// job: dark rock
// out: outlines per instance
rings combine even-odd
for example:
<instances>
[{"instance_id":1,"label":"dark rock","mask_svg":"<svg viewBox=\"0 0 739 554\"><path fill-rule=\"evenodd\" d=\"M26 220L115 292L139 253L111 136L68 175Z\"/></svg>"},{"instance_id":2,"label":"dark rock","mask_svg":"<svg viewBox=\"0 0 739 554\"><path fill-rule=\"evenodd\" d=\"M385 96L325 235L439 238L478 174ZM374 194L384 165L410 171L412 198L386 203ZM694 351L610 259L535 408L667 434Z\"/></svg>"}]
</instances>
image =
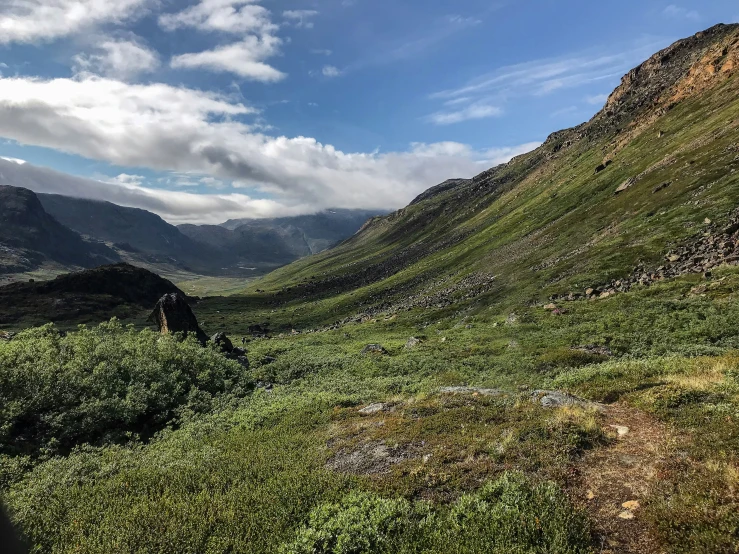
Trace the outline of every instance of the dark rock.
<instances>
[{"instance_id":1,"label":"dark rock","mask_svg":"<svg viewBox=\"0 0 739 554\"><path fill-rule=\"evenodd\" d=\"M668 187L673 183L671 182L666 182L659 185L654 189L653 190L653 194L658 192Z\"/></svg>"},{"instance_id":2,"label":"dark rock","mask_svg":"<svg viewBox=\"0 0 739 554\"><path fill-rule=\"evenodd\" d=\"M605 346L591 345L585 345L583 346L578 346L572 347L572 351L573 350L609 357L613 356L613 352L609 348Z\"/></svg>"},{"instance_id":3,"label":"dark rock","mask_svg":"<svg viewBox=\"0 0 739 554\"><path fill-rule=\"evenodd\" d=\"M270 356L264 356L261 361L262 365L268 365L277 361L278 360L274 357Z\"/></svg>"},{"instance_id":4,"label":"dark rock","mask_svg":"<svg viewBox=\"0 0 739 554\"><path fill-rule=\"evenodd\" d=\"M362 355L387 355L388 353L386 349L382 345L378 344L369 344L363 348L361 352Z\"/></svg>"},{"instance_id":5,"label":"dark rock","mask_svg":"<svg viewBox=\"0 0 739 554\"><path fill-rule=\"evenodd\" d=\"M221 332L218 332L211 337L211 341L218 346L223 353L229 354L233 352L234 348L232 343L225 333Z\"/></svg>"},{"instance_id":6,"label":"dark rock","mask_svg":"<svg viewBox=\"0 0 739 554\"><path fill-rule=\"evenodd\" d=\"M185 297L177 293L170 293L161 297L148 319L156 323L161 334L178 333L182 333L186 336L192 333L201 344L205 345L208 339L206 335L199 326L196 318L186 300Z\"/></svg>"}]
</instances>

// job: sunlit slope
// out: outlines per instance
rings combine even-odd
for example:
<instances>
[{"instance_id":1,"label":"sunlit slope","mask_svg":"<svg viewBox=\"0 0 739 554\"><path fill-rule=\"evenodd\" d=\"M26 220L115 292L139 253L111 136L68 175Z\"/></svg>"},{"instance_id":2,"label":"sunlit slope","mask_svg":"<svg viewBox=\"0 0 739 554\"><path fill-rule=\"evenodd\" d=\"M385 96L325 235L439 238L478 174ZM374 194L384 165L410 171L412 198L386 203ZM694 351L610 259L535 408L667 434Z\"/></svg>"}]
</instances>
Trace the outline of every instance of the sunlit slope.
<instances>
[{"instance_id":1,"label":"sunlit slope","mask_svg":"<svg viewBox=\"0 0 739 554\"><path fill-rule=\"evenodd\" d=\"M587 124L553 134L539 149L382 218L373 219L359 234L331 251L298 262L274 272L245 291L250 297L258 289L277 293L280 305L325 299L331 303L330 312L340 316L370 310L408 306L414 297L508 303L539 299L555 293L573 292L629 274L638 262L657 266L669 248L701 233L706 218L721 223L739 203L739 83L736 70L739 62L739 26L718 26L680 42L659 53L627 75L600 112Z\"/></svg>"}]
</instances>

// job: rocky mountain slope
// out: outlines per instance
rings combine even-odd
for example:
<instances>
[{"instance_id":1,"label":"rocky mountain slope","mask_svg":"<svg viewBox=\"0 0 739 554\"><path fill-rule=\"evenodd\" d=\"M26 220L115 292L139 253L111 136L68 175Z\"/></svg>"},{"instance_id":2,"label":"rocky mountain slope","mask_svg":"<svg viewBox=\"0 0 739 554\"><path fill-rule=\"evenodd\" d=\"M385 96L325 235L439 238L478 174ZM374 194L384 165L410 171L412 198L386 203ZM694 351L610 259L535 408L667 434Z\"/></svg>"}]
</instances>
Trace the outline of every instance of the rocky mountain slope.
<instances>
[{"instance_id":1,"label":"rocky mountain slope","mask_svg":"<svg viewBox=\"0 0 739 554\"><path fill-rule=\"evenodd\" d=\"M9 273L25 271L35 267L45 260L49 260L65 266L74 267L92 267L120 259L116 253L103 245L83 240L79 235L62 224L45 210L36 194L27 189L0 185L0 273Z\"/></svg>"},{"instance_id":2,"label":"rocky mountain slope","mask_svg":"<svg viewBox=\"0 0 739 554\"><path fill-rule=\"evenodd\" d=\"M709 222L725 226L739 202L739 84L736 70L739 53L739 25L720 25L673 44L628 73L602 109L587 123L552 134L540 148L468 180L450 180L426 192L404 209L374 221L340 247L280 269L251 288L281 293L274 304L285 306L310 299L324 302L334 316L386 313L415 306L481 305L546 302L549 297L584 295L588 289L610 290L609 286L637 271L648 274L650 282L673 275L665 269L665 259L675 247L687 250L708 231Z\"/></svg>"}]
</instances>

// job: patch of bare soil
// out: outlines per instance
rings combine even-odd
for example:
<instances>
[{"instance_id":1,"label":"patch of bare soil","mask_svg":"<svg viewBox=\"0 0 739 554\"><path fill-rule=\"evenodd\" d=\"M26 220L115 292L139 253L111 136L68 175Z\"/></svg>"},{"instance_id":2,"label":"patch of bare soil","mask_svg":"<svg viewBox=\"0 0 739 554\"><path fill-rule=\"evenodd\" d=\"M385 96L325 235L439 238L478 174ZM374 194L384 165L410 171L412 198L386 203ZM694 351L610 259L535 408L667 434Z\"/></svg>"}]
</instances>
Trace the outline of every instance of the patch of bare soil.
<instances>
[{"instance_id":1,"label":"patch of bare soil","mask_svg":"<svg viewBox=\"0 0 739 554\"><path fill-rule=\"evenodd\" d=\"M642 508L658 476L660 469L674 452L677 439L664 424L648 414L621 404L615 404L607 407L604 413L604 426L613 438L611 445L588 452L579 464L579 479L573 494L587 509L594 524L597 540L597 551L603 554L668 554L659 545L648 523L642 515Z\"/></svg>"}]
</instances>

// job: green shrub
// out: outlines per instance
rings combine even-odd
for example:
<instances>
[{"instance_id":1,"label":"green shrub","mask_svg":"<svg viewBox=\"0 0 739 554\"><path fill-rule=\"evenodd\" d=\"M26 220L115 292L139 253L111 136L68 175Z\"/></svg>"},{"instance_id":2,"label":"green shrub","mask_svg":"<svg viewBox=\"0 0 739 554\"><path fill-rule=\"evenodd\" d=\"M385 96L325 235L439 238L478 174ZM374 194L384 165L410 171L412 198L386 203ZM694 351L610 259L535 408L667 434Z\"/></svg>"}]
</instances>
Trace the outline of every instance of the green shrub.
<instances>
[{"instance_id":1,"label":"green shrub","mask_svg":"<svg viewBox=\"0 0 739 554\"><path fill-rule=\"evenodd\" d=\"M338 503L320 505L311 512L309 523L299 531L295 541L281 549L282 554L357 554L394 551L400 538L428 514L420 505L413 505L405 499L384 499L370 493L362 492L352 492Z\"/></svg>"},{"instance_id":2,"label":"green shrub","mask_svg":"<svg viewBox=\"0 0 739 554\"><path fill-rule=\"evenodd\" d=\"M497 480L488 483L476 493L463 496L448 509L431 510L425 502L411 503L402 499L384 499L373 494L353 492L338 503L324 504L312 510L308 524L298 531L296 539L282 548L282 554L366 554L422 552L426 553L545 554L576 554L590 552L590 531L584 514L573 507L562 490L552 483L531 484L522 473L507 473Z\"/></svg>"},{"instance_id":3,"label":"green shrub","mask_svg":"<svg viewBox=\"0 0 739 554\"><path fill-rule=\"evenodd\" d=\"M209 410L215 397L224 393L243 394L249 386L242 367L211 349L202 348L193 338L183 341L173 336L162 336L149 330L137 331L113 320L94 328L83 328L64 336L51 325L25 331L8 343L0 344L0 453L32 455L65 453L77 445L87 443L99 445L126 441L137 435L145 438L160 430L175 417L186 412L201 412Z\"/></svg>"}]
</instances>

